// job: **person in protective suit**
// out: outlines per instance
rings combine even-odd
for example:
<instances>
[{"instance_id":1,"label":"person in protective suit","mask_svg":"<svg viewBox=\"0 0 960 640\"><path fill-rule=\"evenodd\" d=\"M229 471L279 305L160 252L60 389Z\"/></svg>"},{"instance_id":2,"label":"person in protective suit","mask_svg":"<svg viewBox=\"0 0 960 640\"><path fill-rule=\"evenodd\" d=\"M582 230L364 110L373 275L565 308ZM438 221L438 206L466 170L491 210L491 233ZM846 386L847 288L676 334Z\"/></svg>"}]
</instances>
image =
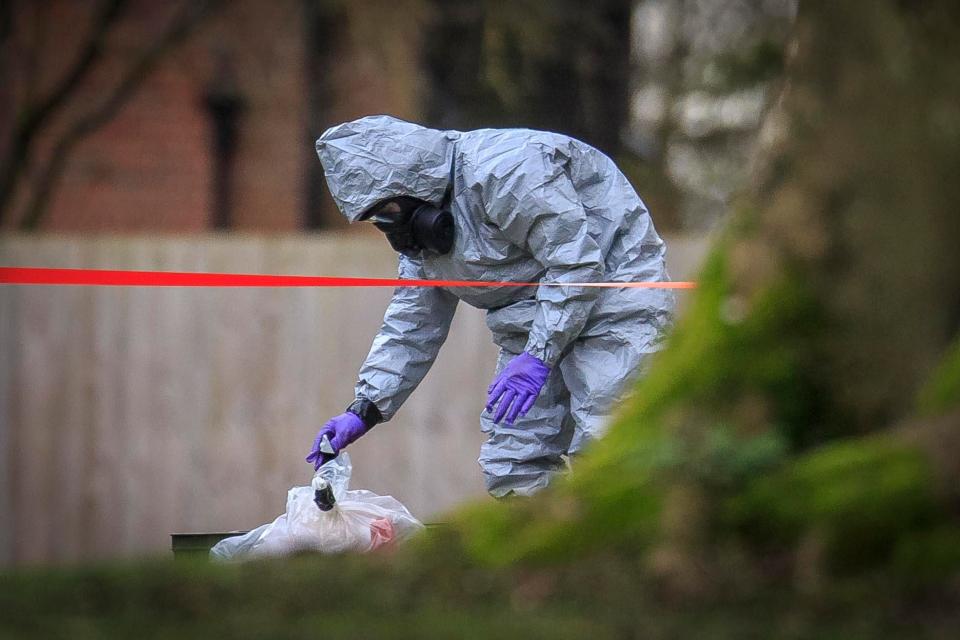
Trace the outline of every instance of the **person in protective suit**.
<instances>
[{"instance_id":1,"label":"person in protective suit","mask_svg":"<svg viewBox=\"0 0 960 640\"><path fill-rule=\"evenodd\" d=\"M320 429L307 461L319 466L378 423L389 420L425 376L445 340L459 300L486 311L486 322L501 352L480 425L487 438L478 457L488 492L496 497L533 494L602 431L612 404L632 381L672 320L673 295L663 289L584 287L576 284L598 282L668 281L664 246L642 201L611 159L583 142L560 134L524 129L486 129L464 132L434 130L387 116L370 116L329 128L315 143L332 197L349 222L369 220L384 232L399 256L400 279L557 283L569 286L397 287L359 375L354 403Z\"/></svg>"}]
</instances>

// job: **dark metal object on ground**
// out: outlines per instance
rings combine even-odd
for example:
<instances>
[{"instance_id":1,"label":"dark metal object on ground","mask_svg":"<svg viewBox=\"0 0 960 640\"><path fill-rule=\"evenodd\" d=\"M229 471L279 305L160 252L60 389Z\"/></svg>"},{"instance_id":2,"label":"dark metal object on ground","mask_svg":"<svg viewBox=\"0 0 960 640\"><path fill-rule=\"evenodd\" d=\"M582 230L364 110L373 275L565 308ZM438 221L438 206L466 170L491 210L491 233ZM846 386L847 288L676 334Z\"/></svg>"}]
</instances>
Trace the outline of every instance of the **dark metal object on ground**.
<instances>
[{"instance_id":1,"label":"dark metal object on ground","mask_svg":"<svg viewBox=\"0 0 960 640\"><path fill-rule=\"evenodd\" d=\"M186 559L207 558L210 550L216 543L226 538L246 533L246 531L234 531L230 532L173 533L171 535L171 549L175 559Z\"/></svg>"}]
</instances>

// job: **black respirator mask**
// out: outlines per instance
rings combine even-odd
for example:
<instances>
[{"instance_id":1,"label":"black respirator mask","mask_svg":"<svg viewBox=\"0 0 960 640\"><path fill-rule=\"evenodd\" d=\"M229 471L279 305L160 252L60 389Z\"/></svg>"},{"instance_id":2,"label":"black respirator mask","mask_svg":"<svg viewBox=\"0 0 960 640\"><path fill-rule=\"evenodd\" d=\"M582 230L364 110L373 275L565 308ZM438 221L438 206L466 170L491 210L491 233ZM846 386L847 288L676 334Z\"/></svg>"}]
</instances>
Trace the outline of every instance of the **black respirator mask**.
<instances>
[{"instance_id":1,"label":"black respirator mask","mask_svg":"<svg viewBox=\"0 0 960 640\"><path fill-rule=\"evenodd\" d=\"M448 253L453 248L455 229L452 213L415 198L402 196L376 206L366 219L371 220L376 227L383 232L394 250L410 257L414 257L423 251L441 255ZM400 208L389 207L393 202Z\"/></svg>"}]
</instances>

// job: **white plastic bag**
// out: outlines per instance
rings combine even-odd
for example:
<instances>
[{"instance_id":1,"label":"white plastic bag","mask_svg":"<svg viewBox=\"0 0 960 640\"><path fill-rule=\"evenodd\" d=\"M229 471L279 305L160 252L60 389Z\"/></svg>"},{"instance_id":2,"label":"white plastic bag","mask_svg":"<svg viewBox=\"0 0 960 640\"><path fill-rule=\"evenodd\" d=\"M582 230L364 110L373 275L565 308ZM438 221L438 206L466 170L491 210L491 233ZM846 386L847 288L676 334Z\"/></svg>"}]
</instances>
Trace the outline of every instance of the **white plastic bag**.
<instances>
[{"instance_id":1,"label":"white plastic bag","mask_svg":"<svg viewBox=\"0 0 960 640\"><path fill-rule=\"evenodd\" d=\"M261 526L245 534L224 539L211 549L210 556L218 560L240 560L250 558L286 555L301 551L318 551L322 553L367 552L384 545L404 540L424 527L399 501L390 496L381 496L366 490L347 490L352 467L348 454L344 452L334 460L324 465L317 473L331 484L336 502L331 510L322 512L314 502L314 489L310 486L289 489L285 513L272 522Z\"/></svg>"}]
</instances>

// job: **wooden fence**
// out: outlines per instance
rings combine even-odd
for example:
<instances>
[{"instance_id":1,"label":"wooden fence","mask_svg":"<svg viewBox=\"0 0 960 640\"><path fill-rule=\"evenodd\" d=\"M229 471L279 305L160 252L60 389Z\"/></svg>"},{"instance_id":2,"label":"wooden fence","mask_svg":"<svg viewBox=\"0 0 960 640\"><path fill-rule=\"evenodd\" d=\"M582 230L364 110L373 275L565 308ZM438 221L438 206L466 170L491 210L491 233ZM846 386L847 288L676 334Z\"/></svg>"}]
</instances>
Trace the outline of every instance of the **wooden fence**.
<instances>
[{"instance_id":1,"label":"wooden fence","mask_svg":"<svg viewBox=\"0 0 960 640\"><path fill-rule=\"evenodd\" d=\"M318 426L352 400L354 380L391 293L390 289L219 289L100 287L6 287L0 294L0 565L63 562L164 552L171 532L243 529L268 521L283 511L287 488L309 482L312 470L303 460ZM484 495L476 458L481 438L477 421L496 355L480 312L461 304L446 347L424 383L396 417L350 448L355 466L353 485L395 496L428 521L459 502ZM395 256L379 236L335 235L267 237L256 236L126 237L0 236L0 265L331 275L394 276ZM702 254L704 241L670 240L673 277L689 277Z\"/></svg>"}]
</instances>

